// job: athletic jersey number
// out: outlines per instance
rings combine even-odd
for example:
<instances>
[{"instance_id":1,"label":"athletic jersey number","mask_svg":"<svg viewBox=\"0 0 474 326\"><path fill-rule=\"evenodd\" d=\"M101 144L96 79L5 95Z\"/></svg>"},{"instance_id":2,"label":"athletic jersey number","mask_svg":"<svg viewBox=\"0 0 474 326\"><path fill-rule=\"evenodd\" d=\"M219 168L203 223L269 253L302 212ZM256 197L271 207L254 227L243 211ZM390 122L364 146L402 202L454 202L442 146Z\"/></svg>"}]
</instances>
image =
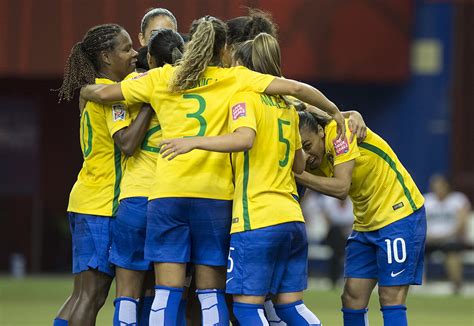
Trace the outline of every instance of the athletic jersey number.
<instances>
[{"instance_id":1,"label":"athletic jersey number","mask_svg":"<svg viewBox=\"0 0 474 326\"><path fill-rule=\"evenodd\" d=\"M232 251L236 250L235 249L234 247L230 247L229 249L228 264L227 273L233 272L232 271L234 267L234 262L232 256L231 258Z\"/></svg>"},{"instance_id":2,"label":"athletic jersey number","mask_svg":"<svg viewBox=\"0 0 474 326\"><path fill-rule=\"evenodd\" d=\"M204 136L206 131L207 125L207 123L205 119L201 115L204 111L206 107L206 103L204 98L201 96L197 94L184 94L183 97L185 99L194 99L198 101L199 105L198 111L186 115L187 118L193 118L198 120L200 125L199 131L197 135L194 136Z\"/></svg>"},{"instance_id":3,"label":"athletic jersey number","mask_svg":"<svg viewBox=\"0 0 474 326\"><path fill-rule=\"evenodd\" d=\"M393 245L390 239L385 239L387 250L388 264L392 264L394 258L397 263L403 263L406 259L406 247L405 240L402 238L397 238L393 241ZM399 249L397 248L399 247L398 243L400 243L402 257L400 257ZM393 252L393 259L392 257L392 253ZM392 251L392 247L393 247L393 251Z\"/></svg>"},{"instance_id":4,"label":"athletic jersey number","mask_svg":"<svg viewBox=\"0 0 474 326\"><path fill-rule=\"evenodd\" d=\"M147 151L157 153L159 153L160 149L160 147L155 147L150 145L149 142L149 141L152 136L152 135L161 130L161 126L159 125L156 126L152 128L147 131L144 137L144 139L141 145L141 149Z\"/></svg>"},{"instance_id":5,"label":"athletic jersey number","mask_svg":"<svg viewBox=\"0 0 474 326\"><path fill-rule=\"evenodd\" d=\"M288 139L284 137L283 126L283 125L287 125L290 126L290 121L279 119L278 120L278 121L279 141L284 144L285 144L286 148L285 151L285 155L284 159L279 161L279 163L280 167L284 167L288 164L289 158L290 147L290 143Z\"/></svg>"},{"instance_id":6,"label":"athletic jersey number","mask_svg":"<svg viewBox=\"0 0 474 326\"><path fill-rule=\"evenodd\" d=\"M85 158L89 156L92 150L92 141L93 133L89 115L87 111L85 111L83 115L84 116L82 122L82 138L83 150L83 154ZM87 144L86 142L85 135L85 131L87 127Z\"/></svg>"}]
</instances>

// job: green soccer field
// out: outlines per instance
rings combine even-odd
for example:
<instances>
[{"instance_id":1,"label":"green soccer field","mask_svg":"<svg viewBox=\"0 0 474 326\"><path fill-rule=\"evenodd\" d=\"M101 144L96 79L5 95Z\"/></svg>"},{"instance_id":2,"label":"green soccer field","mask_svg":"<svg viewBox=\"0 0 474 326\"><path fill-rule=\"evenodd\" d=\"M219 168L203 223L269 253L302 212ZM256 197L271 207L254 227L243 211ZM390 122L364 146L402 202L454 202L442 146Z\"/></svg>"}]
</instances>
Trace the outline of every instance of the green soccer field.
<instances>
[{"instance_id":1,"label":"green soccer field","mask_svg":"<svg viewBox=\"0 0 474 326\"><path fill-rule=\"evenodd\" d=\"M55 314L70 291L73 279L65 277L29 277L23 280L17 280L6 277L0 277L0 325L4 326L21 325L39 326L44 325L51 325ZM474 324L474 297L432 296L414 294L409 297L408 304L409 308L408 312L409 324L418 326L449 325L469 326ZM342 325L338 291L319 291L315 289L307 292L305 300L308 307L317 314L325 326ZM114 293L112 288L108 301L99 314L97 325L111 325L113 313L112 300ZM374 296L370 308L370 326L383 325L377 302L378 297Z\"/></svg>"}]
</instances>

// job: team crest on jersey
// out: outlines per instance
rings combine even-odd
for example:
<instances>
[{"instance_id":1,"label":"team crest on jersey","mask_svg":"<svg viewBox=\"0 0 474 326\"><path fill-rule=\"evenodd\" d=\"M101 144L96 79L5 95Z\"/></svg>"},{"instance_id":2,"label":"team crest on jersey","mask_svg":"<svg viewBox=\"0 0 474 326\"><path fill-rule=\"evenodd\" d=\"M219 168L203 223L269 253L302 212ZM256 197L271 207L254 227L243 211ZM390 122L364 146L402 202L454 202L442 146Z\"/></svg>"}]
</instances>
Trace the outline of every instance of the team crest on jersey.
<instances>
[{"instance_id":1,"label":"team crest on jersey","mask_svg":"<svg viewBox=\"0 0 474 326\"><path fill-rule=\"evenodd\" d=\"M117 104L113 104L112 107L113 117L113 121L125 120L126 116L126 108L124 104L119 103Z\"/></svg>"},{"instance_id":2,"label":"team crest on jersey","mask_svg":"<svg viewBox=\"0 0 474 326\"><path fill-rule=\"evenodd\" d=\"M233 120L236 120L241 117L245 117L246 115L246 103L242 102L242 103L235 104L232 108L232 114Z\"/></svg>"},{"instance_id":3,"label":"team crest on jersey","mask_svg":"<svg viewBox=\"0 0 474 326\"><path fill-rule=\"evenodd\" d=\"M335 149L336 156L347 153L349 150L349 146L347 140L347 139L342 140L338 139L334 139L336 140L333 140L334 149Z\"/></svg>"}]
</instances>

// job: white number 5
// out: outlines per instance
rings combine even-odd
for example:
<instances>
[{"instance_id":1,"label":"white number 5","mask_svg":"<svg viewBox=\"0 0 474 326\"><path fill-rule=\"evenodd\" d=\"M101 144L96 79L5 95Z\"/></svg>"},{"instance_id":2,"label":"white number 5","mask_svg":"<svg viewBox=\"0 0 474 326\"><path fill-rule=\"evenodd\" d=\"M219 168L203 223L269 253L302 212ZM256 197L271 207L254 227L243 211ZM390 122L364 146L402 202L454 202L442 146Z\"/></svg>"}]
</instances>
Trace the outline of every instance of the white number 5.
<instances>
[{"instance_id":1,"label":"white number 5","mask_svg":"<svg viewBox=\"0 0 474 326\"><path fill-rule=\"evenodd\" d=\"M232 271L234 267L234 262L232 257L231 256L233 250L235 250L235 248L234 247L230 247L229 250L229 257L228 255L229 264L228 262L229 267L227 269L227 273L233 272Z\"/></svg>"},{"instance_id":2,"label":"white number 5","mask_svg":"<svg viewBox=\"0 0 474 326\"><path fill-rule=\"evenodd\" d=\"M406 247L405 240L402 238L395 238L393 242L393 257L397 263L401 263L405 261L406 259ZM385 242L386 242L387 250L388 264L392 264L392 244L390 239L386 239ZM399 252L399 244L397 244L400 243L402 256L400 259Z\"/></svg>"}]
</instances>

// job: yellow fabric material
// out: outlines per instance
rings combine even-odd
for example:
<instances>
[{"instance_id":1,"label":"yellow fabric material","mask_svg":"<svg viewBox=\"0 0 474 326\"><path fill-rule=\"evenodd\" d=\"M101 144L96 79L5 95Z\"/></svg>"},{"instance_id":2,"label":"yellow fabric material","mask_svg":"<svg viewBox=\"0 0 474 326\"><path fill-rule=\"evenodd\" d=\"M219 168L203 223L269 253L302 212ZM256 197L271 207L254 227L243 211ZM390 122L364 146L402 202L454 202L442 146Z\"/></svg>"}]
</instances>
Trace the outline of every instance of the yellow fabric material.
<instances>
[{"instance_id":1,"label":"yellow fabric material","mask_svg":"<svg viewBox=\"0 0 474 326\"><path fill-rule=\"evenodd\" d=\"M333 141L336 137L337 129L335 121L331 121L325 128L325 142L326 154L318 171L328 177L332 177L334 173L334 166L350 160L355 159L355 164L352 175L352 181L349 193L354 209L354 230L361 231L374 231L410 215L424 204L424 199L410 175L391 148L380 136L368 129L366 138L363 143L359 144L355 141L351 143L346 142L348 146L347 152L342 146L336 154L337 143ZM311 173L318 174L317 170Z\"/></svg>"},{"instance_id":2,"label":"yellow fabric material","mask_svg":"<svg viewBox=\"0 0 474 326\"><path fill-rule=\"evenodd\" d=\"M120 191L120 182L125 161L125 157L114 143L113 136L119 130L129 126L131 122L130 109L126 102L121 101L108 106L91 102L87 102L80 119L80 140L84 163L70 194L68 212L105 216L116 216ZM96 84L113 84L114 82L105 78L96 78ZM127 78L133 77L132 73Z\"/></svg>"},{"instance_id":3,"label":"yellow fabric material","mask_svg":"<svg viewBox=\"0 0 474 326\"><path fill-rule=\"evenodd\" d=\"M196 87L181 93L170 93L168 85L173 72L175 68L166 64L165 67L153 69L134 79L122 82L121 89L126 100L133 103L144 102L151 103L162 126L162 135L164 139L199 136L215 136L225 134L227 130L227 110L231 96L240 91L248 91L263 92L275 77L254 72L243 67L226 68L216 67L208 67ZM232 199L234 189L229 154L194 150L189 153L181 155L170 161L159 156L157 162L154 182L149 198L176 197L190 197L228 200Z\"/></svg>"},{"instance_id":4,"label":"yellow fabric material","mask_svg":"<svg viewBox=\"0 0 474 326\"><path fill-rule=\"evenodd\" d=\"M256 137L252 149L246 152L232 153L232 159L235 175L235 191L233 205L232 233L261 228L288 222L305 222L296 195L296 186L292 169L296 149L301 149L301 140L298 128L298 114L293 106L288 106L282 98L263 94L245 92L234 95L230 101L229 124L230 133L241 127L247 127L256 131Z\"/></svg>"},{"instance_id":5,"label":"yellow fabric material","mask_svg":"<svg viewBox=\"0 0 474 326\"><path fill-rule=\"evenodd\" d=\"M155 113L153 115L149 127L140 146L138 147L133 156L128 157L121 183L121 187L120 200L132 197L148 197L150 192L151 187L156 166L156 162L159 155L159 145L162 137L161 127ZM140 106L133 106L134 110L131 110L132 121L134 120L140 111Z\"/></svg>"}]
</instances>

